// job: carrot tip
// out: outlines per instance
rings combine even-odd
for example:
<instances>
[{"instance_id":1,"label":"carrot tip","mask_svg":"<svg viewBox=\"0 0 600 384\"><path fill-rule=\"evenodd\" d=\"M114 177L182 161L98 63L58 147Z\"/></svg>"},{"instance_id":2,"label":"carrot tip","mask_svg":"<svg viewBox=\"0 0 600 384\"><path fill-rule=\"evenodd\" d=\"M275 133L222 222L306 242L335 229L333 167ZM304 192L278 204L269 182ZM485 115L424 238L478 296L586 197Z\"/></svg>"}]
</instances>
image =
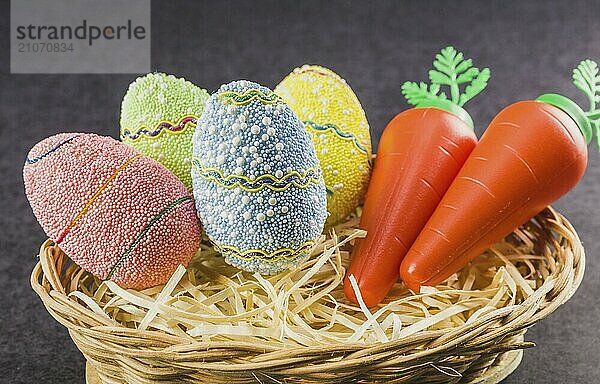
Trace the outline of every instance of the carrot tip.
<instances>
[{"instance_id":1,"label":"carrot tip","mask_svg":"<svg viewBox=\"0 0 600 384\"><path fill-rule=\"evenodd\" d=\"M416 266L414 264L406 265L402 264L399 271L401 280L406 286L414 294L419 294L420 292L421 284L418 278L416 278L415 273Z\"/></svg>"},{"instance_id":2,"label":"carrot tip","mask_svg":"<svg viewBox=\"0 0 600 384\"><path fill-rule=\"evenodd\" d=\"M348 275L348 280L352 289L357 303L363 312L370 306L373 306L366 303L363 297L357 281L353 274Z\"/></svg>"},{"instance_id":3,"label":"carrot tip","mask_svg":"<svg viewBox=\"0 0 600 384\"><path fill-rule=\"evenodd\" d=\"M346 276L344 279L343 289L344 287L344 293L346 297L350 302L354 304L358 304L354 290L349 279L349 276Z\"/></svg>"}]
</instances>

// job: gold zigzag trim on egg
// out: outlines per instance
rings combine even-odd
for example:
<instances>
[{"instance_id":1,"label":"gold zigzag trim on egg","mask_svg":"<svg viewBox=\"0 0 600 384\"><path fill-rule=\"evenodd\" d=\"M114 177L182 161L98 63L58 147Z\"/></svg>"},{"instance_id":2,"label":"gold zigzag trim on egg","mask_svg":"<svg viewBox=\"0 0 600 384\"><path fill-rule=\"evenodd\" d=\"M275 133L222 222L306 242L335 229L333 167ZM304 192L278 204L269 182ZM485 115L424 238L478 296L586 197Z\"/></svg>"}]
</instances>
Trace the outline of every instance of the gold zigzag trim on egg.
<instances>
[{"instance_id":1,"label":"gold zigzag trim on egg","mask_svg":"<svg viewBox=\"0 0 600 384\"><path fill-rule=\"evenodd\" d=\"M152 139L157 139L162 136L163 133L167 132L171 134L181 134L189 127L196 127L198 119L198 117L191 115L187 115L179 119L177 123L165 120L160 121L159 123L155 125L155 128L151 129L147 126L143 125L134 131L127 128L122 129L120 136L121 140L127 139L133 141L137 141L142 137L146 137Z\"/></svg>"},{"instance_id":2,"label":"gold zigzag trim on egg","mask_svg":"<svg viewBox=\"0 0 600 384\"><path fill-rule=\"evenodd\" d=\"M233 246L219 245L213 242L213 245L216 251L220 253L224 256L231 256L244 261L256 260L274 263L282 259L289 261L296 259L299 256L308 252L316 242L309 240L295 249L289 248L283 248L270 253L264 251L259 249L251 249L246 251L242 251Z\"/></svg>"},{"instance_id":3,"label":"gold zigzag trim on egg","mask_svg":"<svg viewBox=\"0 0 600 384\"><path fill-rule=\"evenodd\" d=\"M318 132L329 132L333 131L335 135L342 139L347 141L351 141L358 150L363 153L368 155L368 151L365 145L361 143L357 137L353 134L349 132L344 132L337 126L333 124L327 124L321 125L311 121L303 121L304 125L310 127L313 131Z\"/></svg>"},{"instance_id":4,"label":"gold zigzag trim on egg","mask_svg":"<svg viewBox=\"0 0 600 384\"><path fill-rule=\"evenodd\" d=\"M260 101L263 104L273 104L283 100L278 95L271 91L270 93L266 94L258 89L252 88L245 91L241 93L236 91L224 91L219 93L219 97L223 100L224 103L231 103L240 106L246 105L255 99Z\"/></svg>"},{"instance_id":5,"label":"gold zigzag trim on egg","mask_svg":"<svg viewBox=\"0 0 600 384\"><path fill-rule=\"evenodd\" d=\"M65 229L56 240L56 244L60 244L65 237L70 231L78 222L88 211L93 203L100 195L119 174L123 170L136 160L143 156L139 154L130 159L120 166L116 168L112 175L102 184L94 194L86 203L82 209Z\"/></svg>"},{"instance_id":6,"label":"gold zigzag trim on egg","mask_svg":"<svg viewBox=\"0 0 600 384\"><path fill-rule=\"evenodd\" d=\"M283 191L293 186L304 189L308 187L311 183L318 184L322 181L322 172L320 168L308 168L303 172L293 171L286 174L279 178L271 174L264 174L252 180L246 176L233 174L225 176L221 170L213 168L208 168L203 166L198 158L192 158L193 168L202 179L215 182L219 185L225 188L230 189L238 187L247 192L255 192L267 188L277 192Z\"/></svg>"}]
</instances>

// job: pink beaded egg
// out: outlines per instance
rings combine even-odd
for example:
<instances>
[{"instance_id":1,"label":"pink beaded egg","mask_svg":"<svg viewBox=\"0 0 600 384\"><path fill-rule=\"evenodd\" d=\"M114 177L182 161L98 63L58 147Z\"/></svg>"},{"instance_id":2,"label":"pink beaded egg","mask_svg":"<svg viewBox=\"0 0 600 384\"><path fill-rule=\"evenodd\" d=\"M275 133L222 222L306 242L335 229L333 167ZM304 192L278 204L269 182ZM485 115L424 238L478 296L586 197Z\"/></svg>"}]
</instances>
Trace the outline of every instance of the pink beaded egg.
<instances>
[{"instance_id":1,"label":"pink beaded egg","mask_svg":"<svg viewBox=\"0 0 600 384\"><path fill-rule=\"evenodd\" d=\"M192 198L183 183L162 165L132 148L109 137L80 133L62 133L50 137L36 144L29 153L24 166L25 190L34 214L46 233L74 262L100 279L113 281L125 288L141 289L164 283L168 280L179 264L186 266L197 251L201 240L201 229Z\"/></svg>"}]
</instances>

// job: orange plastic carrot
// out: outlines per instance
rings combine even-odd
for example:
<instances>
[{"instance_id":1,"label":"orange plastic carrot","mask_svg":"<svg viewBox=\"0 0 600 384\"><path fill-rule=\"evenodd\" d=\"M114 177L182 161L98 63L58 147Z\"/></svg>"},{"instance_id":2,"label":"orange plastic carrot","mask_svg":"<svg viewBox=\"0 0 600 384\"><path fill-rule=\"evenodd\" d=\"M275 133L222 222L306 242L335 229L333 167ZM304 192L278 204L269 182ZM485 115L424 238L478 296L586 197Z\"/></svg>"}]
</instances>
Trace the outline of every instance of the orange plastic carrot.
<instances>
[{"instance_id":1,"label":"orange plastic carrot","mask_svg":"<svg viewBox=\"0 0 600 384\"><path fill-rule=\"evenodd\" d=\"M587 59L574 70L575 85L589 95L591 106L590 111L586 113L572 101L561 95L549 94L541 96L535 101L524 101L513 104L501 111L493 120L442 199L439 205L403 260L399 271L403 281L413 292L419 292L421 285L437 285L456 272L494 243L501 239L574 187L583 175L587 164L587 143L591 142L593 129L598 135L596 101L600 101L600 79L596 63Z\"/></svg>"},{"instance_id":2,"label":"orange plastic carrot","mask_svg":"<svg viewBox=\"0 0 600 384\"><path fill-rule=\"evenodd\" d=\"M403 257L437 205L476 143L471 118L461 106L485 88L489 75L489 69L480 70L472 67L471 60L464 60L463 55L449 46L442 50L434 62L435 70L430 71L431 86L409 82L405 83L402 89L409 102L418 106L400 113L387 125L380 139L377 157L366 196L359 228L367 230L366 238L357 240L353 251L351 263L344 282L345 293L350 301L358 302L348 276L354 275L363 300L368 307L380 302L398 279L398 269ZM444 93L438 94L441 85L450 85L451 101ZM471 82L461 96L457 85Z\"/></svg>"}]
</instances>

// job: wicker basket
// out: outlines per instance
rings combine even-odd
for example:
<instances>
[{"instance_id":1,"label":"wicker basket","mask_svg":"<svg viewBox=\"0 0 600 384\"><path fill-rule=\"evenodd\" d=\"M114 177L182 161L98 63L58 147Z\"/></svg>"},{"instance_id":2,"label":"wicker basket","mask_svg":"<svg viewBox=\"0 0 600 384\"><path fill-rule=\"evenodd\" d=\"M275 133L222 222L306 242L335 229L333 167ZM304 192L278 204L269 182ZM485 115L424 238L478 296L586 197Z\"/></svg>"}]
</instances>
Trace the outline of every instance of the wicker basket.
<instances>
[{"instance_id":1,"label":"wicker basket","mask_svg":"<svg viewBox=\"0 0 600 384\"><path fill-rule=\"evenodd\" d=\"M581 282L584 271L584 251L575 230L563 216L548 208L504 240L505 245L492 250L490 257L506 259L516 246L526 246L536 255L526 262L514 257L514 271L537 270L528 280L533 285L530 294L511 298L514 302L510 305L479 312L477 317L454 326L419 329L403 337L384 342L324 342L310 346L291 346L260 336L215 338L187 337L181 329L171 332L149 326L138 329L125 321L117 322L111 317L115 312L100 313L101 308L94 303L106 289L106 283L97 280L74 264L49 240L41 246L40 261L32 271L31 284L51 315L68 329L71 337L87 359L87 383L193 383L216 382L239 383L323 383L344 382L433 383L498 383L519 365L523 349L535 345L522 339L526 329L550 314L571 297ZM328 295L343 301L338 279L331 283L336 285ZM361 317L360 311L346 303L338 309ZM399 284L394 293L405 301L410 294ZM339 252L342 267L347 261L347 249ZM441 292L450 296L451 287L440 287ZM163 319L165 326L181 327ZM197 284L206 288L210 281Z\"/></svg>"}]
</instances>

